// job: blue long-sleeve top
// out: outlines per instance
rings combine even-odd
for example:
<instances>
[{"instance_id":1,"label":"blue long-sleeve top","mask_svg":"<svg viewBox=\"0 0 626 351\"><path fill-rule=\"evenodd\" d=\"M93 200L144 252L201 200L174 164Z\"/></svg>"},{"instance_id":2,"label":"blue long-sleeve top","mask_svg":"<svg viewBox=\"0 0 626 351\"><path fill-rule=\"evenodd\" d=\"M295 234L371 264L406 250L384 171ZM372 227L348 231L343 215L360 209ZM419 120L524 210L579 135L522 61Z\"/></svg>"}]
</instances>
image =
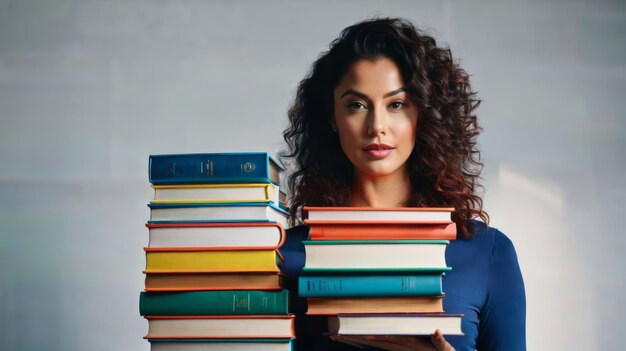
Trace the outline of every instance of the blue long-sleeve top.
<instances>
[{"instance_id":1,"label":"blue long-sleeve top","mask_svg":"<svg viewBox=\"0 0 626 351\"><path fill-rule=\"evenodd\" d=\"M470 240L460 239L452 241L446 250L446 263L453 269L446 273L443 280L443 290L445 294L443 305L445 313L463 314L462 324L463 336L447 336L446 340L458 351L475 350L483 351L502 350L511 351L526 350L525 324L526 312L525 289L514 246L508 237L495 228L488 227L481 222L472 221L477 234ZM317 350L340 351L362 350L339 342L334 342L323 336L326 321L324 317L304 315L303 299L297 300L295 307L297 315L296 326L297 337L295 350ZM298 242L308 234L307 226L299 226L287 230L287 241L282 250L286 264L284 269L290 278L291 287L295 289L297 280L304 262L304 248Z\"/></svg>"}]
</instances>

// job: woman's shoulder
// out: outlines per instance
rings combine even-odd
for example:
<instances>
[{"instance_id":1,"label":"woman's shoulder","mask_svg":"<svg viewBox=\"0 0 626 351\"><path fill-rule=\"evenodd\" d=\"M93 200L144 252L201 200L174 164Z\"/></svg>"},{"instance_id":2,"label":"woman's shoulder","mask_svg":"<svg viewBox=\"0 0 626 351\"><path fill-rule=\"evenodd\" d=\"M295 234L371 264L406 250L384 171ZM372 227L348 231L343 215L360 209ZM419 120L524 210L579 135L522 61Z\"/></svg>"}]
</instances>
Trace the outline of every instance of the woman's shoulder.
<instances>
[{"instance_id":1,"label":"woman's shoulder","mask_svg":"<svg viewBox=\"0 0 626 351\"><path fill-rule=\"evenodd\" d=\"M474 220L470 220L468 226L474 230L474 233L472 237L468 239L462 239L460 238L456 241L464 241L476 245L481 245L495 249L506 250L514 249L514 246L511 240L507 235L497 228L489 226L482 221Z\"/></svg>"},{"instance_id":2,"label":"woman's shoulder","mask_svg":"<svg viewBox=\"0 0 626 351\"><path fill-rule=\"evenodd\" d=\"M451 242L448 248L447 256L451 259L457 257L463 261L469 261L476 260L475 262L483 261L486 265L497 261L505 260L517 262L517 257L513 243L509 237L497 228L488 226L483 222L472 219L468 226L474 229L474 233L471 238L462 238L460 235L458 239Z\"/></svg>"}]
</instances>

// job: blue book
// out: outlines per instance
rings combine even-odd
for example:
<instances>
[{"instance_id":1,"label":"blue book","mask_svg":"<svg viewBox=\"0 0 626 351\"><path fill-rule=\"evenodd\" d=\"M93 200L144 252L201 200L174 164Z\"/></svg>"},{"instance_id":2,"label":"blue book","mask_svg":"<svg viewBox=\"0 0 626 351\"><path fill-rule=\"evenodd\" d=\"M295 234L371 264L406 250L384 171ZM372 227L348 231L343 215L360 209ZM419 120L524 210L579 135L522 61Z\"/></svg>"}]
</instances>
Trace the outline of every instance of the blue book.
<instances>
[{"instance_id":1,"label":"blue book","mask_svg":"<svg viewBox=\"0 0 626 351\"><path fill-rule=\"evenodd\" d=\"M267 152L242 152L238 153L210 153L149 155L149 181L155 185L196 184L245 183L268 183L279 184L281 174L284 170Z\"/></svg>"},{"instance_id":2,"label":"blue book","mask_svg":"<svg viewBox=\"0 0 626 351\"><path fill-rule=\"evenodd\" d=\"M368 275L360 276L342 275L320 276L303 276L299 277L299 296L304 297L365 297L388 296L437 296L442 295L442 273L435 274L413 275Z\"/></svg>"}]
</instances>

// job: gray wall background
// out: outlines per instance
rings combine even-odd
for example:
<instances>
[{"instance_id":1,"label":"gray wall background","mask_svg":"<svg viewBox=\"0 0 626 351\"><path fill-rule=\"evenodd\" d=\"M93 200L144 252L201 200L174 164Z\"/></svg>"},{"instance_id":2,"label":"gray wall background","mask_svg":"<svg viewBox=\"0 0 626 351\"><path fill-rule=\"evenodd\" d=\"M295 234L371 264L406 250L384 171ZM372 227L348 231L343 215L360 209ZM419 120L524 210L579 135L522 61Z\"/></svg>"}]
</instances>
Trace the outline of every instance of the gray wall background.
<instances>
[{"instance_id":1,"label":"gray wall background","mask_svg":"<svg viewBox=\"0 0 626 351\"><path fill-rule=\"evenodd\" d=\"M147 241L146 221L151 193L147 179L148 154L213 151L277 151L295 87L315 58L344 27L373 15L405 16L449 45L465 67L484 101L478 113L485 131L480 139L485 164L485 202L494 226L506 233L515 243L526 284L528 304L528 344L530 350L618 350L623 343L626 279L625 238L622 227L626 197L626 40L626 5L620 1L316 1L93 1L0 1L0 350L148 350L149 344L142 339L148 324L138 314L138 295L143 285L144 246Z\"/></svg>"}]
</instances>

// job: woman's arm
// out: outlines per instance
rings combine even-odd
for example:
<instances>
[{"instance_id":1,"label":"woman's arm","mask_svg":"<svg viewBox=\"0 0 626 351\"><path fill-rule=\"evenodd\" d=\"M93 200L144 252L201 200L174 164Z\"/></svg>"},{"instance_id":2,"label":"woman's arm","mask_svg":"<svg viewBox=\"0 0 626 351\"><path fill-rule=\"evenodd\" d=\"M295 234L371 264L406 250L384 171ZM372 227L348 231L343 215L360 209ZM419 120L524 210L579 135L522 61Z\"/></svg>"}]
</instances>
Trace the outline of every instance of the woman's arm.
<instances>
[{"instance_id":1,"label":"woman's arm","mask_svg":"<svg viewBox=\"0 0 626 351\"><path fill-rule=\"evenodd\" d=\"M509 351L526 350L526 302L524 285L516 253L513 245L509 238L495 229L490 229L496 231L489 271L488 290L480 316L479 328L477 344L477 350L505 350Z\"/></svg>"}]
</instances>

